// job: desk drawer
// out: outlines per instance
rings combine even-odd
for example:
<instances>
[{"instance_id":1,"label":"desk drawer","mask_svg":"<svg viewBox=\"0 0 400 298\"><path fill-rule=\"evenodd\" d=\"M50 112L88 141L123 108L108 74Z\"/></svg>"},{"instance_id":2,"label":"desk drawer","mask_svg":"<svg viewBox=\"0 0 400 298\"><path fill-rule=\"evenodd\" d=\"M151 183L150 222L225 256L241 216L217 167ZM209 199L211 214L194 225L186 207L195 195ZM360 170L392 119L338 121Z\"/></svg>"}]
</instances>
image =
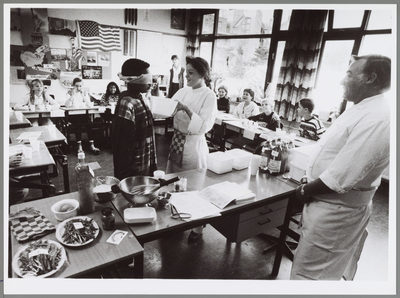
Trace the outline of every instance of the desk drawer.
<instances>
[{"instance_id":1,"label":"desk drawer","mask_svg":"<svg viewBox=\"0 0 400 298\"><path fill-rule=\"evenodd\" d=\"M288 202L288 199L284 199L258 208L253 210L248 211L241 214L239 218L239 222L243 222L248 220L252 218L259 217L270 214L278 210L286 207Z\"/></svg>"},{"instance_id":2,"label":"desk drawer","mask_svg":"<svg viewBox=\"0 0 400 298\"><path fill-rule=\"evenodd\" d=\"M276 210L267 214L262 215L239 223L236 240L236 242L239 242L255 236L261 233L266 232L283 224L286 208L282 208L277 210Z\"/></svg>"}]
</instances>

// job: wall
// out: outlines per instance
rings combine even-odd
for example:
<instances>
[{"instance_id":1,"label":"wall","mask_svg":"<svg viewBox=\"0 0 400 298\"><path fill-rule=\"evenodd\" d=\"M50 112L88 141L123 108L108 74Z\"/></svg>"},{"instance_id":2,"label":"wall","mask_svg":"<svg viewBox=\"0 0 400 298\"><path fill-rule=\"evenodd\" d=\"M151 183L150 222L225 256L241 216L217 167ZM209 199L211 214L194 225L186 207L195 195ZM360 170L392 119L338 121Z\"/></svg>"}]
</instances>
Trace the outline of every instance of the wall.
<instances>
[{"instance_id":1,"label":"wall","mask_svg":"<svg viewBox=\"0 0 400 298\"><path fill-rule=\"evenodd\" d=\"M151 70L152 74L157 74L168 75L171 65L170 56L176 54L183 58L186 54L186 31L173 29L170 28L171 16L171 10L167 9L159 10L150 9L150 10L139 9L137 25L125 24L124 19L124 9L59 9L49 8L47 11L49 17L58 18L69 20L90 20L95 21L103 25L108 25L120 27L124 29L128 29L150 31L162 33L160 40L160 56L154 57L154 61L148 61L151 65ZM118 85L122 84L117 75L124 61L135 57L124 56L122 52L111 52L111 78L99 80L84 80L84 87L89 88L92 93L101 93L105 92L106 86L111 81L115 81ZM16 85L10 84L10 105L12 106L30 91L26 85ZM70 38L66 36L54 35L49 35L49 48L71 48ZM52 80L52 84L49 90L56 98L60 103L64 103L67 90L60 84L59 80ZM27 45L30 41L22 40L21 32L11 31L10 39L11 45ZM188 18L186 18L186 30L187 26Z\"/></svg>"}]
</instances>

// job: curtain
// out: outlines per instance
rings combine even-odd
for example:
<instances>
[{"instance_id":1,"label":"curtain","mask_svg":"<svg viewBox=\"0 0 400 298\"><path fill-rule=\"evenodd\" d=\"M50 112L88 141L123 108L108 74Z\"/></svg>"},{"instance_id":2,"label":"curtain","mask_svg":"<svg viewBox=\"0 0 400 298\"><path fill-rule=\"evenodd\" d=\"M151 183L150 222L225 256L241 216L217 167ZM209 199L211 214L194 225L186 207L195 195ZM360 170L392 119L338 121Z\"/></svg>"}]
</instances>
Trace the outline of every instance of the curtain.
<instances>
[{"instance_id":1,"label":"curtain","mask_svg":"<svg viewBox=\"0 0 400 298\"><path fill-rule=\"evenodd\" d=\"M201 23L202 17L201 10L197 9L191 9L189 15L188 35L187 42L187 55L195 56L199 56L199 45L200 47L199 37L201 30Z\"/></svg>"},{"instance_id":2,"label":"curtain","mask_svg":"<svg viewBox=\"0 0 400 298\"><path fill-rule=\"evenodd\" d=\"M289 34L285 47L275 95L275 111L282 117L290 121L296 120L297 114L298 102L305 97L311 97L315 81L316 70L321 48L323 33L327 15L327 10L293 10L289 26Z\"/></svg>"}]
</instances>

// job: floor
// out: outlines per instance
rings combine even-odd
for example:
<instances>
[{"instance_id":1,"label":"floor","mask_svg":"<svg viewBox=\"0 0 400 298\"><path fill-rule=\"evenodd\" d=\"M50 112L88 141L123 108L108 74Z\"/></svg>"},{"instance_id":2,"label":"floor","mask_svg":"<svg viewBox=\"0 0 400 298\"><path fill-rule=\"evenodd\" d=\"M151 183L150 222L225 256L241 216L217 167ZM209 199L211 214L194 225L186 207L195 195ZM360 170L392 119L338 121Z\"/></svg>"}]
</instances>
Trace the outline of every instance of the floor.
<instances>
[{"instance_id":1,"label":"floor","mask_svg":"<svg viewBox=\"0 0 400 298\"><path fill-rule=\"evenodd\" d=\"M273 245L263 234L239 243L230 243L217 231L208 224L199 242L192 244L187 244L187 238L190 231L186 231L172 236L145 244L144 263L144 277L150 279L222 279L267 280L271 279L288 280L290 275L291 261L284 256L277 278L270 276L275 254L274 247L263 254L264 249ZM369 234L359 264L358 271L355 277L356 281L388 281L388 202L389 196L388 183L384 182L375 195L373 215L369 224ZM113 175L112 154L110 148L104 144L98 143L102 153L95 155L89 153L88 144L84 141L84 148L87 162L98 162L102 168L95 171L96 175ZM165 169L169 143L171 138L167 136L156 134L158 166L161 171ZM71 191L77 191L74 173L74 167L77 161L76 148L72 146L68 156ZM57 189L62 190L62 173L58 177L51 179ZM277 235L277 230L271 231L271 235ZM35 196L35 191L30 193Z\"/></svg>"}]
</instances>

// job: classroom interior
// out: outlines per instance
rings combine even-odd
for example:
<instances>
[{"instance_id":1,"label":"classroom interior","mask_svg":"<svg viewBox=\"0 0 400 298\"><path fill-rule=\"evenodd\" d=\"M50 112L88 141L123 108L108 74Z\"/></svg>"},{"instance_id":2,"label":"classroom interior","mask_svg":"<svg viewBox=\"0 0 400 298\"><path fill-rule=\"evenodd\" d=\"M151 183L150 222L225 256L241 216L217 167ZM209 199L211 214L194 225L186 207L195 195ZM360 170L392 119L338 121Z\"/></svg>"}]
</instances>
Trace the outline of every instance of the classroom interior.
<instances>
[{"instance_id":1,"label":"classroom interior","mask_svg":"<svg viewBox=\"0 0 400 298\"><path fill-rule=\"evenodd\" d=\"M288 4L278 8L268 5L212 5L208 8L141 5L136 8L125 8L119 5L95 8L65 6L52 4L47 6L9 5L5 11L5 20L10 22L9 39L4 47L11 60L3 65L10 68L9 77L4 79L5 90L4 111L13 112L13 108L29 91L28 80L39 79L44 82L49 93L62 107L65 103L66 95L75 76L83 78L83 87L90 95L95 107L98 100L105 92L108 84L115 81L122 91L125 85L118 76L123 62L131 58L139 58L149 63L155 89L159 98L168 96L172 55L177 55L183 67L187 55L203 57L211 66L211 88L217 95L219 86L226 86L230 100L230 115L242 100L243 90L250 87L255 93L254 101L259 103L267 97L275 100L275 111L280 117L284 134L298 133L300 122L295 101L290 99L294 92L309 94L315 102L315 113L327 129L335 121L335 117L350 107L351 103L343 100L340 82L345 74L351 55L381 54L395 59L395 11L391 5L373 6L363 5L323 7L317 10L304 8L292 9ZM186 243L191 228L145 243L143 258L143 278L161 280L289 280L292 260L284 253L278 275L271 275L276 253L276 244L267 235L279 237L280 230L275 228L236 243L229 241L213 226L207 223L202 239L194 244ZM354 280L358 282L392 282L391 248L393 244L389 237L393 232L389 228L395 215L389 208L392 190L391 179L389 167L374 198L374 208L368 228L369 232ZM31 188L25 201L30 202L40 199L76 192L78 188L75 173L78 146L76 136L60 119L65 117L63 112L53 114L55 127L65 138L65 143L55 153L50 145L49 152L54 155L55 164L51 170L50 179L53 188L48 193L42 188ZM95 123L94 142L100 150L99 154L92 154L86 130L82 136L82 145L86 155L86 162L98 164L95 175L113 176L113 156L110 136L112 121L101 121L105 108L91 116ZM118 50L104 51L97 48L80 51L76 32L83 29L81 21L90 21L98 25L115 29L118 34ZM154 125L158 169L165 171L173 130L171 118L155 118ZM95 280L99 279L136 278L129 268L117 266L82 274L80 278ZM290 78L285 77L292 66L286 55L290 50L302 52L308 57L304 71ZM210 152L231 150L233 144L226 139L223 147L216 142L212 131L206 135ZM42 176L32 175L30 183L42 183ZM326 11L318 20L313 12ZM28 121L39 116L25 114ZM294 89L285 89L289 81ZM296 35L303 37L303 42L296 39ZM294 14L293 10L302 10L300 14ZM7 211L10 206L5 203L4 207ZM6 135L13 136L12 129ZM291 222L294 231L297 227Z\"/></svg>"}]
</instances>

